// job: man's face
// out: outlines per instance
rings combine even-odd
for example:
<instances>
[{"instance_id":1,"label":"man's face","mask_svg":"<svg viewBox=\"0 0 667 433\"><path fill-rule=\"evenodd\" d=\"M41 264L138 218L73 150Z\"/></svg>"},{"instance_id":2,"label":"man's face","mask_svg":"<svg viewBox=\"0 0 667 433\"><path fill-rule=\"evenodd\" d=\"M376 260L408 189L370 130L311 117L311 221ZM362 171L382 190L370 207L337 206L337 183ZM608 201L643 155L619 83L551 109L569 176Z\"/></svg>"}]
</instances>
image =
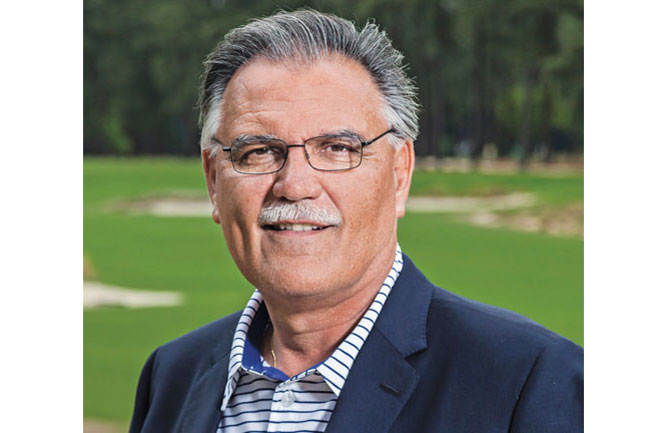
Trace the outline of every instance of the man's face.
<instances>
[{"instance_id":1,"label":"man's face","mask_svg":"<svg viewBox=\"0 0 667 433\"><path fill-rule=\"evenodd\" d=\"M352 170L333 172L316 171L309 165L302 147L290 148L285 166L278 173L258 175L241 174L233 170L228 152L220 151L211 161L204 152L204 163L209 191L214 206L213 219L221 225L231 255L246 278L266 296L333 296L372 284L380 285L392 263L396 240L396 219L403 215L413 166L412 143L408 141L400 150L393 149L386 136L365 148L361 165ZM229 82L222 105L222 121L215 137L228 146L240 135L272 135L291 144L301 144L308 138L345 130L354 131L367 141L390 129L382 115L382 98L368 72L357 62L341 57L328 57L309 66L271 63L263 59L255 59L239 69ZM261 225L258 220L262 208L279 203L298 204L340 216L340 224L307 231L281 230ZM323 225L319 222L301 219L279 221L288 228L290 224Z\"/></svg>"}]
</instances>

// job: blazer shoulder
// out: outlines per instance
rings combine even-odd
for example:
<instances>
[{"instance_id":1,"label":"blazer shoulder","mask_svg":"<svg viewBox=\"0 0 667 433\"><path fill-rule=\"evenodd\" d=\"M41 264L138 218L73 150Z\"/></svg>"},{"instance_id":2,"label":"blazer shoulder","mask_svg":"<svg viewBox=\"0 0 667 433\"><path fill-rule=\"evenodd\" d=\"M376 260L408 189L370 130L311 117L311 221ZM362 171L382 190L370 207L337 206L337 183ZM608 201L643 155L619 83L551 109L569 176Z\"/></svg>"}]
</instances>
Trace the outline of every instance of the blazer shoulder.
<instances>
[{"instance_id":1,"label":"blazer shoulder","mask_svg":"<svg viewBox=\"0 0 667 433\"><path fill-rule=\"evenodd\" d=\"M530 319L512 311L468 299L440 288L436 287L429 313L429 328L456 330L456 332L442 333L443 337L452 339L452 343L460 347L476 348L501 357L527 356L534 358L548 347L552 350L560 350L573 356L581 356L583 349L579 346Z\"/></svg>"},{"instance_id":2,"label":"blazer shoulder","mask_svg":"<svg viewBox=\"0 0 667 433\"><path fill-rule=\"evenodd\" d=\"M231 349L231 340L241 312L237 312L212 322L160 346L151 354L142 371L137 389L134 412L130 429L131 433L142 431L171 431L181 418L188 398L197 387L200 380L211 371L222 372L216 378L221 393L224 386L226 364L225 360Z\"/></svg>"},{"instance_id":3,"label":"blazer shoulder","mask_svg":"<svg viewBox=\"0 0 667 433\"><path fill-rule=\"evenodd\" d=\"M159 365L170 364L195 366L202 363L209 364L228 354L231 349L231 343L236 326L242 311L238 311L207 324L160 346L156 351L156 360Z\"/></svg>"}]
</instances>

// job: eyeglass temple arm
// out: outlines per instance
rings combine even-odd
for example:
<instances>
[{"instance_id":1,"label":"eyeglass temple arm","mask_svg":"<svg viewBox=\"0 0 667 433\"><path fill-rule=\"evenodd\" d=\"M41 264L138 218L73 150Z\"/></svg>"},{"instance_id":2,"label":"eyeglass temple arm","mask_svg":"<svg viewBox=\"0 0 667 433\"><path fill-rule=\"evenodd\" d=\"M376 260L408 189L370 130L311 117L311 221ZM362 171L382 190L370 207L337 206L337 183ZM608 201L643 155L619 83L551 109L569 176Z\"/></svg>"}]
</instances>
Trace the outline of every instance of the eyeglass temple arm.
<instances>
[{"instance_id":1,"label":"eyeglass temple arm","mask_svg":"<svg viewBox=\"0 0 667 433\"><path fill-rule=\"evenodd\" d=\"M221 146L221 150L226 151L231 151L231 147L227 147L223 145L225 144L223 143L215 137L212 137L211 140Z\"/></svg>"},{"instance_id":2,"label":"eyeglass temple arm","mask_svg":"<svg viewBox=\"0 0 667 433\"><path fill-rule=\"evenodd\" d=\"M362 147L365 147L380 139L381 138L390 133L394 133L396 132L394 128L392 126L392 128L386 131L380 135L373 139L365 142L362 142Z\"/></svg>"}]
</instances>

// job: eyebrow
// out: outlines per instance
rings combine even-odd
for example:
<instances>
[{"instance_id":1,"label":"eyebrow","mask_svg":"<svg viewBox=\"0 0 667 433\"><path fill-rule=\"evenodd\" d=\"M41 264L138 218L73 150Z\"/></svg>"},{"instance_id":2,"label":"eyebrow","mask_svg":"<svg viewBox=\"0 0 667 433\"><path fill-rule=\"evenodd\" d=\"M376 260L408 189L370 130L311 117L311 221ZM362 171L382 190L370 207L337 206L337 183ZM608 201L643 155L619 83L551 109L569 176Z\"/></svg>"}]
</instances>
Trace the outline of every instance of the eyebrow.
<instances>
[{"instance_id":1,"label":"eyebrow","mask_svg":"<svg viewBox=\"0 0 667 433\"><path fill-rule=\"evenodd\" d=\"M280 140L276 136L270 135L247 135L243 134L235 138L232 143L232 146L237 145L237 146L257 142L261 142L275 140Z\"/></svg>"},{"instance_id":2,"label":"eyebrow","mask_svg":"<svg viewBox=\"0 0 667 433\"><path fill-rule=\"evenodd\" d=\"M259 141L276 140L277 137L270 135L241 135L232 141L232 145L237 143L241 145L253 142ZM212 136L210 140L224 147L226 147L224 143L219 139L215 136Z\"/></svg>"},{"instance_id":3,"label":"eyebrow","mask_svg":"<svg viewBox=\"0 0 667 433\"><path fill-rule=\"evenodd\" d=\"M366 141L363 137L362 135L355 131L350 129L343 129L332 133L322 134L324 135L345 136L351 136L356 138L363 142Z\"/></svg>"},{"instance_id":4,"label":"eyebrow","mask_svg":"<svg viewBox=\"0 0 667 433\"><path fill-rule=\"evenodd\" d=\"M256 142L276 140L285 141L271 134L257 135L252 135L242 134L234 139L231 145L243 145ZM363 142L366 141L361 134L353 130L345 128L340 130L324 132L310 138L326 136L349 136L354 137ZM212 140L219 144L224 146L224 143L214 136Z\"/></svg>"}]
</instances>

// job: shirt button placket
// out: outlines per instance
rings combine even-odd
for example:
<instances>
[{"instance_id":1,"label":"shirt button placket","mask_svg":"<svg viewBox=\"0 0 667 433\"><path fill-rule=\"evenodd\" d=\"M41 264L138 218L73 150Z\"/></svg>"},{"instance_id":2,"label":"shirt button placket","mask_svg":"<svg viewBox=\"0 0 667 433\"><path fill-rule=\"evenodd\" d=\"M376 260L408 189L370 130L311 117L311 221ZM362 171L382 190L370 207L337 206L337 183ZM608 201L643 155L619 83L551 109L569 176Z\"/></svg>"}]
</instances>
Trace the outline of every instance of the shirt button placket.
<instances>
[{"instance_id":1,"label":"shirt button placket","mask_svg":"<svg viewBox=\"0 0 667 433\"><path fill-rule=\"evenodd\" d=\"M277 412L287 410L297 400L293 391L289 389L285 383L281 383L276 387L273 398L273 401L271 405L271 410L267 432L280 432L282 426L284 425L276 422L283 421L294 421L294 414L287 414L283 412Z\"/></svg>"}]
</instances>

